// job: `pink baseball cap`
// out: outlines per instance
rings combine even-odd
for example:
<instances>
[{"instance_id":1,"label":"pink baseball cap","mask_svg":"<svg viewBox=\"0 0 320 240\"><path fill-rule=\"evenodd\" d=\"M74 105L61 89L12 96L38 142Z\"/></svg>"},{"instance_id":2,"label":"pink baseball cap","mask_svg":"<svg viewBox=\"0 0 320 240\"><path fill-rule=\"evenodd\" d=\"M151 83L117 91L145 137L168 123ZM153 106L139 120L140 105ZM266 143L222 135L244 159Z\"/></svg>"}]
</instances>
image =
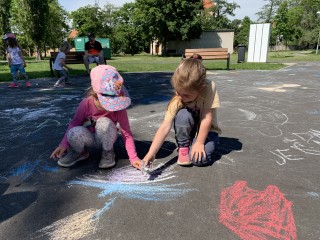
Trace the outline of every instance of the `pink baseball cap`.
<instances>
[{"instance_id":1,"label":"pink baseball cap","mask_svg":"<svg viewBox=\"0 0 320 240\"><path fill-rule=\"evenodd\" d=\"M15 39L16 38L15 34L11 33L6 33L3 38L3 40L5 40L9 38L14 38Z\"/></svg>"},{"instance_id":2,"label":"pink baseball cap","mask_svg":"<svg viewBox=\"0 0 320 240\"><path fill-rule=\"evenodd\" d=\"M127 108L131 104L131 100L127 90L126 89L123 84L124 81L122 77L118 72L115 67L108 65L99 65L92 69L90 74L91 80L91 84L93 91L97 94L99 102L107 111L118 111Z\"/></svg>"}]
</instances>

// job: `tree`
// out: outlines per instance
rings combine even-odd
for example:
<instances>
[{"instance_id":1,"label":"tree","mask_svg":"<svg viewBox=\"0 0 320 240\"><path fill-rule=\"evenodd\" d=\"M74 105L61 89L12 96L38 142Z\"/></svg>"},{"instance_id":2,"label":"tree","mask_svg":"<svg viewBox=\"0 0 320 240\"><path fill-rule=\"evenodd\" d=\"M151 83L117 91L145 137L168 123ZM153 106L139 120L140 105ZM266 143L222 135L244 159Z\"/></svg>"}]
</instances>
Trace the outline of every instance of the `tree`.
<instances>
[{"instance_id":1,"label":"tree","mask_svg":"<svg viewBox=\"0 0 320 240\"><path fill-rule=\"evenodd\" d=\"M121 8L113 14L113 22L117 23L114 28L113 41L113 52L121 52L128 53L132 55L136 54L144 50L145 43L148 43L147 37L144 33L142 27L134 22L134 15L133 17L135 7L135 3L127 3Z\"/></svg>"},{"instance_id":2,"label":"tree","mask_svg":"<svg viewBox=\"0 0 320 240\"><path fill-rule=\"evenodd\" d=\"M204 29L207 30L226 29L231 28L231 23L229 19L228 20L228 16L235 16L234 11L235 9L240 7L239 5L234 2L232 3L228 3L227 1L223 0L218 0L214 1L214 6L210 8L205 10L204 19Z\"/></svg>"},{"instance_id":3,"label":"tree","mask_svg":"<svg viewBox=\"0 0 320 240\"><path fill-rule=\"evenodd\" d=\"M235 35L234 44L235 46L242 45L248 46L249 33L250 29L250 24L252 23L249 17L247 15L240 23L237 27L239 28L235 31Z\"/></svg>"},{"instance_id":4,"label":"tree","mask_svg":"<svg viewBox=\"0 0 320 240\"><path fill-rule=\"evenodd\" d=\"M258 21L260 22L271 23L280 5L283 0L264 0L265 2L269 2L268 3L264 5L261 9L262 10L256 13L256 14L258 17Z\"/></svg>"},{"instance_id":5,"label":"tree","mask_svg":"<svg viewBox=\"0 0 320 240\"><path fill-rule=\"evenodd\" d=\"M96 33L94 34L100 37L105 37L106 33L104 32L103 23L103 15L100 7L96 4L93 6L89 5L80 8L75 11L71 12L72 24L73 28L77 29L79 33L80 37L82 35L87 36L89 32L90 33Z\"/></svg>"},{"instance_id":6,"label":"tree","mask_svg":"<svg viewBox=\"0 0 320 240\"><path fill-rule=\"evenodd\" d=\"M176 1L168 0L136 0L135 4L134 17L135 24L141 26L144 32L148 37L149 41L157 39L161 44L162 42L165 51L163 51L166 55L166 44L168 40L182 40L186 41L200 37L202 30L200 12L203 10L202 1L196 0L174 0Z\"/></svg>"},{"instance_id":7,"label":"tree","mask_svg":"<svg viewBox=\"0 0 320 240\"><path fill-rule=\"evenodd\" d=\"M11 4L11 0L0 0L0 27L1 25L0 33L2 37L6 32L11 32L10 23L9 25L9 20L11 16L10 11ZM6 59L5 52L6 51L5 48L4 43L1 48L2 56L3 54L3 59Z\"/></svg>"},{"instance_id":8,"label":"tree","mask_svg":"<svg viewBox=\"0 0 320 240\"><path fill-rule=\"evenodd\" d=\"M47 24L49 13L49 0L12 0L12 20L11 22L17 32L17 33L25 35L29 42L31 40L35 46L36 50L36 59L39 60L41 59L41 47L44 43L45 35L48 24Z\"/></svg>"},{"instance_id":9,"label":"tree","mask_svg":"<svg viewBox=\"0 0 320 240\"><path fill-rule=\"evenodd\" d=\"M291 27L288 18L288 2L286 1L284 1L279 7L277 12L274 18L275 27L274 30L274 34L285 42L285 45L288 46L288 42L292 40L292 36L294 32L292 26Z\"/></svg>"},{"instance_id":10,"label":"tree","mask_svg":"<svg viewBox=\"0 0 320 240\"><path fill-rule=\"evenodd\" d=\"M43 47L57 48L59 47L64 38L66 38L69 31L68 20L68 14L59 4L57 0L51 0L49 3L49 13L47 25L47 30L45 34L45 46Z\"/></svg>"},{"instance_id":11,"label":"tree","mask_svg":"<svg viewBox=\"0 0 320 240\"><path fill-rule=\"evenodd\" d=\"M101 11L102 11L102 23L104 30L103 30L106 35L106 36L110 36L112 33L113 29L118 23L114 18L114 13L118 11L118 8L113 5L114 4L107 3L103 8Z\"/></svg>"}]
</instances>

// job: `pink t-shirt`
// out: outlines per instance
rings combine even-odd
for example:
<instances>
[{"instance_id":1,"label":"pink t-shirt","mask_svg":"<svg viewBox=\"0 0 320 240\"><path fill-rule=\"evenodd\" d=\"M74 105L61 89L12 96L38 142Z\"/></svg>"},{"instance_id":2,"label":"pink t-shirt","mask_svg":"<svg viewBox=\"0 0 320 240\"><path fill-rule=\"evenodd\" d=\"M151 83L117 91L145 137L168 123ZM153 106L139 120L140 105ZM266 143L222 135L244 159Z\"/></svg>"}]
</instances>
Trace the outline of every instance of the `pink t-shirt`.
<instances>
[{"instance_id":1,"label":"pink t-shirt","mask_svg":"<svg viewBox=\"0 0 320 240\"><path fill-rule=\"evenodd\" d=\"M106 117L112 120L115 124L119 123L123 139L127 153L131 162L137 160L138 158L136 151L133 137L131 132L127 113L126 109L118 111L111 112L104 110L98 110L94 103L94 98L91 96L82 100L79 105L76 111L75 115L73 119L69 124L68 128L60 144L61 147L69 148L70 146L67 139L67 132L72 128L76 126L83 126L86 121L91 120L95 121L101 117ZM95 132L95 127L87 127L91 132Z\"/></svg>"}]
</instances>

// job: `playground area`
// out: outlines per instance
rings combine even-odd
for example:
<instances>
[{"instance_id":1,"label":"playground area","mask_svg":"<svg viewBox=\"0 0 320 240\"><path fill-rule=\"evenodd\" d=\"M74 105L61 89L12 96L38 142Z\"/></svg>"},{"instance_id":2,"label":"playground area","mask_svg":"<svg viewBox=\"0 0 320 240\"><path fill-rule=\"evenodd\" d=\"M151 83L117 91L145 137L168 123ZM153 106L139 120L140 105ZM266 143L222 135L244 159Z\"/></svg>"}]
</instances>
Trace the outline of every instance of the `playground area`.
<instances>
[{"instance_id":1,"label":"playground area","mask_svg":"<svg viewBox=\"0 0 320 240\"><path fill-rule=\"evenodd\" d=\"M0 114L1 122L0 151L1 155L0 176L0 222L1 240L31 239L72 240L80 239L141 240L159 239L184 240L233 239L297 239L312 240L319 239L320 194L319 177L320 133L319 119L320 115L320 83L319 62L296 63L279 70L207 71L207 79L215 80L222 105L218 112L218 121L223 132L215 153L215 163L206 167L182 167L176 164L177 154L173 131L162 147L150 175L144 175L130 165L121 137L116 142L116 167L104 171L98 168L100 153L92 149L89 159L78 163L70 168L61 168L49 156L60 141L77 107L90 83L89 76L70 77L72 85L61 88L53 88L55 78L31 79L32 88L7 89L7 83L0 83ZM121 73L132 100L132 106L127 110L139 157L143 157L147 152L154 135L162 120L169 100L173 94L170 83L172 72L152 72L148 73Z\"/></svg>"}]
</instances>

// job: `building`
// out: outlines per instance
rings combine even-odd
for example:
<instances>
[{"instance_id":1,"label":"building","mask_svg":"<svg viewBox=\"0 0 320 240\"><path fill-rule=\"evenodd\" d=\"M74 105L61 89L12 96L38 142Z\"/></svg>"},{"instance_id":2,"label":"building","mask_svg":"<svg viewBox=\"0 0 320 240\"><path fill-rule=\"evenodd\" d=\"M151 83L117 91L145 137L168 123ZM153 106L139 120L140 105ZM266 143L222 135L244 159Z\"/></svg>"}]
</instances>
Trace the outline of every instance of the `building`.
<instances>
[{"instance_id":1,"label":"building","mask_svg":"<svg viewBox=\"0 0 320 240\"><path fill-rule=\"evenodd\" d=\"M233 52L234 30L216 30L212 31L204 31L199 39L194 39L190 41L180 41L182 40L168 41L167 44L167 48L166 53L169 55L182 55L185 49L208 48L228 48L228 51L231 55ZM150 54L162 55L162 45L155 41L150 46ZM203 0L203 5L204 9L208 9L214 6L216 4L211 0ZM210 15L213 15L213 12L209 12Z\"/></svg>"}]
</instances>

